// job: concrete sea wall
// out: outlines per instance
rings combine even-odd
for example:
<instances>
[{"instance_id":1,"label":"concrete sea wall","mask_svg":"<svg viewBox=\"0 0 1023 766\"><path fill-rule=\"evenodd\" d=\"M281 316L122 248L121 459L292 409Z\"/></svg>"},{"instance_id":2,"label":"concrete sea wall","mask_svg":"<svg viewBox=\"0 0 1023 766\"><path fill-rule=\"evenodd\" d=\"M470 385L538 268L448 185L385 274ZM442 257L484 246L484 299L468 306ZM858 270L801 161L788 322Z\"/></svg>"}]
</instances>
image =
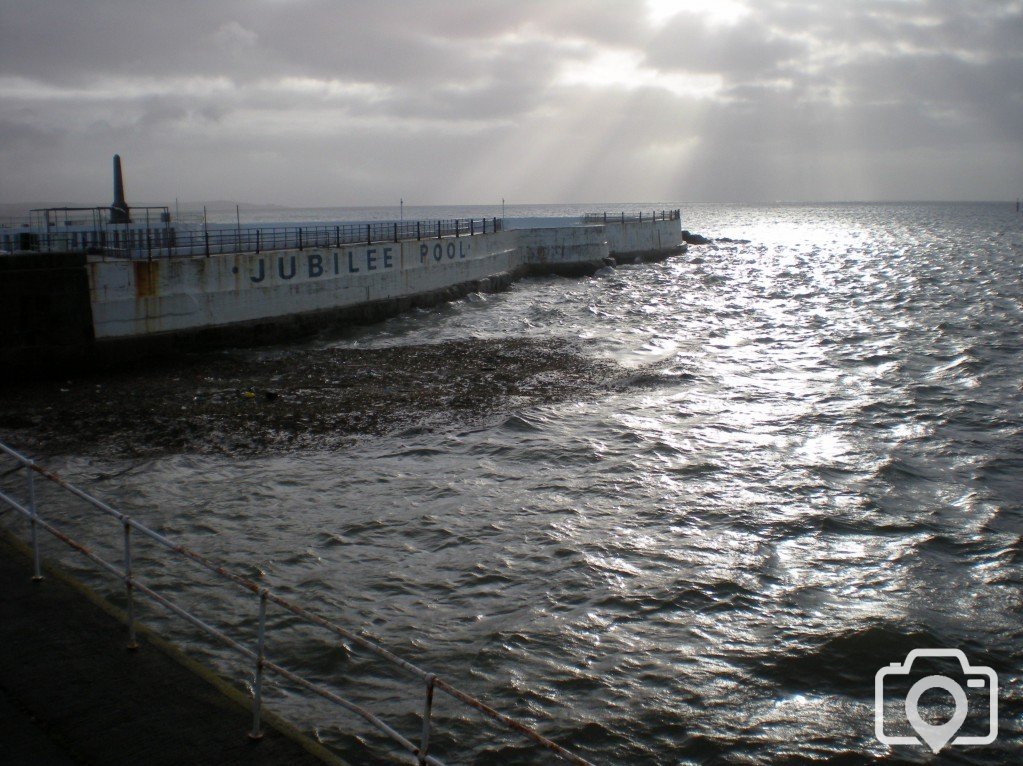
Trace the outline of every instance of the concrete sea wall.
<instances>
[{"instance_id":1,"label":"concrete sea wall","mask_svg":"<svg viewBox=\"0 0 1023 766\"><path fill-rule=\"evenodd\" d=\"M660 254L677 250L682 245L681 224L680 219L672 220L655 220L651 222L639 221L627 221L623 223L605 224L604 228L609 250L612 256L629 256L633 257Z\"/></svg>"},{"instance_id":2,"label":"concrete sea wall","mask_svg":"<svg viewBox=\"0 0 1023 766\"><path fill-rule=\"evenodd\" d=\"M45 366L49 360L82 353L94 344L93 321L89 295L88 276L85 269L86 256L80 253L33 253L0 256L0 368L15 371L23 367Z\"/></svg>"},{"instance_id":3,"label":"concrete sea wall","mask_svg":"<svg viewBox=\"0 0 1023 766\"><path fill-rule=\"evenodd\" d=\"M107 359L219 344L267 343L347 321L369 321L459 297L470 292L501 290L523 274L586 274L617 261L664 258L683 249L680 219L676 219L614 222L598 225L527 229L418 240L203 256L160 257L149 260L100 260L74 254L41 254L0 258L0 268L4 268L5 314L19 313L7 321L0 357L2 361L47 360L62 357L77 359L95 354ZM60 308L25 310L27 295L57 303Z\"/></svg>"},{"instance_id":4,"label":"concrete sea wall","mask_svg":"<svg viewBox=\"0 0 1023 766\"><path fill-rule=\"evenodd\" d=\"M215 256L90 263L88 269L96 339L144 336L279 319L298 315L350 308L444 289L454 285L480 280L512 270L515 250L501 234L320 249L288 250Z\"/></svg>"}]
</instances>

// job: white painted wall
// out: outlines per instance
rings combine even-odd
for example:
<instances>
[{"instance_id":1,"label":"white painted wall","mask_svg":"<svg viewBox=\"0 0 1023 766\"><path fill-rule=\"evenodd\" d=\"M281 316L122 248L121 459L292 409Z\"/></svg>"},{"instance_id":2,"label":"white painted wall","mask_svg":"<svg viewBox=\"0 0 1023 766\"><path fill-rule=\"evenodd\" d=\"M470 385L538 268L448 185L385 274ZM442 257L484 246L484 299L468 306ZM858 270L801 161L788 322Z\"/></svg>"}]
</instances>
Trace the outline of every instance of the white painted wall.
<instances>
[{"instance_id":1,"label":"white painted wall","mask_svg":"<svg viewBox=\"0 0 1023 766\"><path fill-rule=\"evenodd\" d=\"M519 256L523 264L554 264L565 263L598 262L609 255L608 240L604 226L577 226L573 227L520 229L510 232L516 235Z\"/></svg>"},{"instance_id":2,"label":"white painted wall","mask_svg":"<svg viewBox=\"0 0 1023 766\"><path fill-rule=\"evenodd\" d=\"M605 227L610 251L612 255L676 248L682 244L681 224L679 219L618 223L614 224L608 223Z\"/></svg>"},{"instance_id":3,"label":"white painted wall","mask_svg":"<svg viewBox=\"0 0 1023 766\"><path fill-rule=\"evenodd\" d=\"M349 306L414 295L517 270L523 264L595 262L611 254L671 248L681 243L680 222L670 221L514 230L482 235L333 248L155 259L151 261L113 261L88 263L95 338L117 338L231 324Z\"/></svg>"}]
</instances>

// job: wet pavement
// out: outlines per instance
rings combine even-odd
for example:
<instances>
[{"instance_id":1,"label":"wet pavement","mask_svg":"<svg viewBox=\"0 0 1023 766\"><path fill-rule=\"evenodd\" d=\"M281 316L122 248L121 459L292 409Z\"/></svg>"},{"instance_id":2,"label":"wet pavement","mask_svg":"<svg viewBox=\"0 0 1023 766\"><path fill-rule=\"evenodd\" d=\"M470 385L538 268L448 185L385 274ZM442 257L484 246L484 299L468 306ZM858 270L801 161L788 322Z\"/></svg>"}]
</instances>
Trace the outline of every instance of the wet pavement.
<instances>
[{"instance_id":1,"label":"wet pavement","mask_svg":"<svg viewBox=\"0 0 1023 766\"><path fill-rule=\"evenodd\" d=\"M251 710L225 695L219 688L166 653L159 641L140 633L138 651L126 650L126 627L91 600L84 590L50 569L42 582L31 581L31 564L23 549L0 528L0 690L0 760L8 766L73 765L117 766L201 764L250 766L343 764L294 731L288 736L265 724L262 741L250 741Z\"/></svg>"}]
</instances>

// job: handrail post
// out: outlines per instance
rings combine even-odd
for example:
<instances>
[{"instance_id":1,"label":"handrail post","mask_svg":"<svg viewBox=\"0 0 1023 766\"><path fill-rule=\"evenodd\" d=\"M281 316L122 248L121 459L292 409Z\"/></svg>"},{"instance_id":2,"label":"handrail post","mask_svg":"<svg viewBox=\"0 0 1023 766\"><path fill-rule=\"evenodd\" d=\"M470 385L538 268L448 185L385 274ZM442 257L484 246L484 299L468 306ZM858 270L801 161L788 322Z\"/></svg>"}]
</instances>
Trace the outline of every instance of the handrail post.
<instances>
[{"instance_id":1,"label":"handrail post","mask_svg":"<svg viewBox=\"0 0 1023 766\"><path fill-rule=\"evenodd\" d=\"M44 579L41 572L41 561L39 547L37 522L38 518L35 493L34 477L31 463L25 463L26 477L29 509L31 514L30 518L31 536L33 552L33 573L32 580L38 582Z\"/></svg>"},{"instance_id":2,"label":"handrail post","mask_svg":"<svg viewBox=\"0 0 1023 766\"><path fill-rule=\"evenodd\" d=\"M417 756L420 766L425 766L428 753L431 730L431 718L436 676L431 674L427 679L423 711L423 723L420 747Z\"/></svg>"},{"instance_id":3,"label":"handrail post","mask_svg":"<svg viewBox=\"0 0 1023 766\"><path fill-rule=\"evenodd\" d=\"M371 224L366 224L366 240L368 246L372 243L372 239Z\"/></svg>"},{"instance_id":4,"label":"handrail post","mask_svg":"<svg viewBox=\"0 0 1023 766\"><path fill-rule=\"evenodd\" d=\"M253 722L252 729L248 735L251 740L261 740L264 735L261 729L261 710L262 682L265 658L264 652L265 640L265 628L268 596L268 592L265 588L260 591L260 609L259 613L255 675L253 706Z\"/></svg>"},{"instance_id":5,"label":"handrail post","mask_svg":"<svg viewBox=\"0 0 1023 766\"><path fill-rule=\"evenodd\" d=\"M136 638L133 596L133 578L131 548L131 526L128 518L124 516L123 521L124 555L124 576L127 604L127 616L129 639L126 648L131 651L140 648Z\"/></svg>"}]
</instances>

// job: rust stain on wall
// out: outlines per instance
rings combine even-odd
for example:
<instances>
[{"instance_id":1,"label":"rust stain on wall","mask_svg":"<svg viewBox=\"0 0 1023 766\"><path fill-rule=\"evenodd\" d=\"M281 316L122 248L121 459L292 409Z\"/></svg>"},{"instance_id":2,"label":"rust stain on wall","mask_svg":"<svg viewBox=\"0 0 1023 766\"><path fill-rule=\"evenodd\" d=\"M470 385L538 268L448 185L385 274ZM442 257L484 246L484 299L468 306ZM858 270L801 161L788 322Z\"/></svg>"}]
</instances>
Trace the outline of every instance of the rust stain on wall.
<instances>
[{"instance_id":1,"label":"rust stain on wall","mask_svg":"<svg viewBox=\"0 0 1023 766\"><path fill-rule=\"evenodd\" d=\"M153 296L157 295L157 284L159 273L159 261L137 261L133 262L135 281L135 291L138 298Z\"/></svg>"}]
</instances>

